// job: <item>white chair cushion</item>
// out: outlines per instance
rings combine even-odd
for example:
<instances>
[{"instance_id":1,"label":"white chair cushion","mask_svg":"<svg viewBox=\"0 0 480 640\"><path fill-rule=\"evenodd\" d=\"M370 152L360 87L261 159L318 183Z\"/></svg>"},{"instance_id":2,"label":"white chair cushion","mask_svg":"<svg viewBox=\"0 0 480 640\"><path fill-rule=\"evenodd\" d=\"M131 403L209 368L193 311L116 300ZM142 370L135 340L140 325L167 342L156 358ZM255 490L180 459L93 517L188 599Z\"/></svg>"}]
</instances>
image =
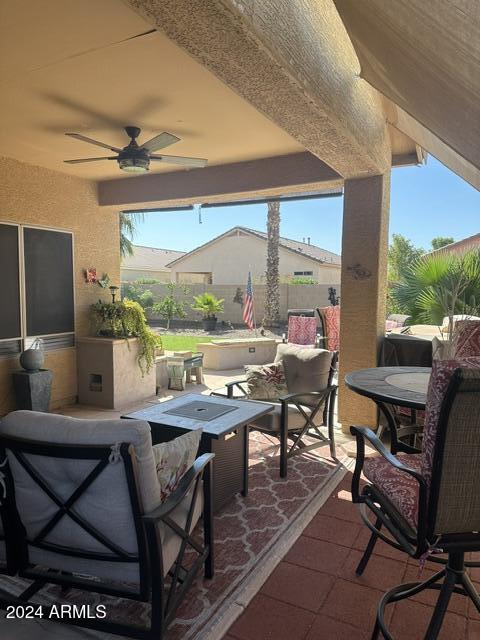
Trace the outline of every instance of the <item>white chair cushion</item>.
<instances>
[{"instance_id":1,"label":"white chair cushion","mask_svg":"<svg viewBox=\"0 0 480 640\"><path fill-rule=\"evenodd\" d=\"M26 411L15 411L0 421L0 434L41 442L74 445L98 445L113 446L125 442L133 445L135 470L143 514L152 511L162 503L152 447L150 427L147 422L132 420L84 420L57 415ZM121 460L112 455L112 460L76 502L74 508L75 512L108 538L112 542L128 553L136 554L138 550L124 466ZM10 466L14 480L17 506L30 541L36 536L58 510L57 506L31 478L12 453L7 451ZM29 558L32 563L63 570L91 575L116 581L139 582L139 568L137 563L102 561L76 558L29 546ZM66 501L99 461L26 455L27 459L60 498ZM44 541L88 551L110 553L105 547L68 516L63 516ZM166 570L175 545L160 528L160 535L164 537L167 545ZM178 517L180 525L183 516L180 504Z\"/></svg>"}]
</instances>

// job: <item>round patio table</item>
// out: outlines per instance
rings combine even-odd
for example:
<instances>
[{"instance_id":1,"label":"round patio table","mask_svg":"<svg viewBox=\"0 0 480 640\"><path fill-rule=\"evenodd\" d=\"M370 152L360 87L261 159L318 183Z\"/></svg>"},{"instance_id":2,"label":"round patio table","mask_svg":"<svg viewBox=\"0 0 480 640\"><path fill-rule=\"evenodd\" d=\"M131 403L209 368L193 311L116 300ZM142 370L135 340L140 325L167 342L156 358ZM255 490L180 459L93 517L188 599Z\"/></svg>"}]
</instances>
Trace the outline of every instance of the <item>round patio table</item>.
<instances>
[{"instance_id":1,"label":"round patio table","mask_svg":"<svg viewBox=\"0 0 480 640\"><path fill-rule=\"evenodd\" d=\"M402 426L391 409L391 405L405 407L415 410L425 410L428 384L431 372L431 368L425 367L381 367L359 370L345 375L345 385L358 394L372 399L386 418L391 438L391 449L394 454L398 451L419 452L416 448L409 444L402 442L402 438L415 436L422 430L417 424ZM381 425L376 435L381 435Z\"/></svg>"}]
</instances>

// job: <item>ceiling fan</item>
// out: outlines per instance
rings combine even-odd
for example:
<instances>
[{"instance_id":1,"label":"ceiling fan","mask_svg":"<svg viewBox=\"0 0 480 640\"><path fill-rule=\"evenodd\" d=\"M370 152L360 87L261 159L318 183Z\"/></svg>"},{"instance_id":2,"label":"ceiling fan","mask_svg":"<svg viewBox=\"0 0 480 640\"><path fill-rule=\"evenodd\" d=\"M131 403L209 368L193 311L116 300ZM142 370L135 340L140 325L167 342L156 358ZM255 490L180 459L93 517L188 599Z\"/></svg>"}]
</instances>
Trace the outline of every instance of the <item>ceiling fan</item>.
<instances>
[{"instance_id":1,"label":"ceiling fan","mask_svg":"<svg viewBox=\"0 0 480 640\"><path fill-rule=\"evenodd\" d=\"M190 167L203 167L207 165L207 159L167 155L154 155L154 152L180 141L179 137L166 132L161 133L139 146L136 140L140 134L141 128L134 126L126 126L125 131L130 138L129 144L122 148L109 145L95 140L77 133L66 133L65 135L108 149L117 153L119 155L101 157L65 160L65 163L74 164L104 160L116 160L121 170L133 173L142 173L149 170L150 161L169 163Z\"/></svg>"}]
</instances>

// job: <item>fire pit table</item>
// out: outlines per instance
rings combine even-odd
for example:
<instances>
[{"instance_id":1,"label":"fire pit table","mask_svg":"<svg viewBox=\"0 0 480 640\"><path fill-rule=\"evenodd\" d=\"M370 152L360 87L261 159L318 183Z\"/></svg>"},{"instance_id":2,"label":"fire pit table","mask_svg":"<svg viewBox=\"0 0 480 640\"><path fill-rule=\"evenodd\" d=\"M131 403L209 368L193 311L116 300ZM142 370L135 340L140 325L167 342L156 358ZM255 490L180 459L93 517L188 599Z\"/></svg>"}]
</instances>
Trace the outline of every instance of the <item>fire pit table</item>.
<instances>
[{"instance_id":1,"label":"fire pit table","mask_svg":"<svg viewBox=\"0 0 480 640\"><path fill-rule=\"evenodd\" d=\"M187 394L164 402L149 406L121 417L123 418L145 420L150 424L153 444L171 440L180 435L199 428L203 429L199 453L214 453L213 468L213 496L214 512L218 510L232 499L240 491L245 497L248 492L248 424L273 410L273 406L263 402L248 401L214 397L197 394Z\"/></svg>"}]
</instances>

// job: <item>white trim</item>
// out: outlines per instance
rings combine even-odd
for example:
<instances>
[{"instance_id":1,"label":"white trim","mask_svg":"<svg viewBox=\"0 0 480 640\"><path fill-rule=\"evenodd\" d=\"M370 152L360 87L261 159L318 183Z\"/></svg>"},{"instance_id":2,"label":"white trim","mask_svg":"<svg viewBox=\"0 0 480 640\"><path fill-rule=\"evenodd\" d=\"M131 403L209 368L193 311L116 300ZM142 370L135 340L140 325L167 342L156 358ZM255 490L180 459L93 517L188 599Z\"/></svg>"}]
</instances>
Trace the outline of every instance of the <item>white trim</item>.
<instances>
[{"instance_id":1,"label":"white trim","mask_svg":"<svg viewBox=\"0 0 480 640\"><path fill-rule=\"evenodd\" d=\"M41 334L33 336L26 336L27 339L32 339L34 340L38 338L45 338L63 336L71 335L75 335L75 331L68 331L70 332L65 332L49 334Z\"/></svg>"}]
</instances>

